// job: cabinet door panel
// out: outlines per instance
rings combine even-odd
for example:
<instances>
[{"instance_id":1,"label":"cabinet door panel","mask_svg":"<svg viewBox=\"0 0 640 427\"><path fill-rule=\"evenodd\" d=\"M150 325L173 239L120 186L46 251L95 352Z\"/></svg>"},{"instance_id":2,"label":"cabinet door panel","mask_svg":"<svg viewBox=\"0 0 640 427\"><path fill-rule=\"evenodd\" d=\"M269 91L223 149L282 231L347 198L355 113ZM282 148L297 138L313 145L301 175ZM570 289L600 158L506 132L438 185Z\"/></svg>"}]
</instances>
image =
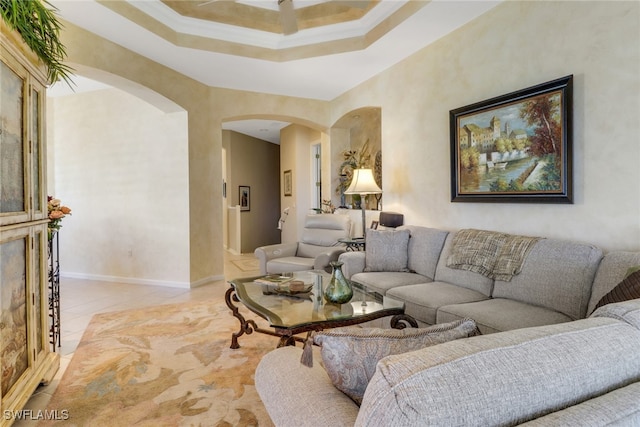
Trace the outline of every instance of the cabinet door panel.
<instances>
[{"instance_id":1,"label":"cabinet door panel","mask_svg":"<svg viewBox=\"0 0 640 427\"><path fill-rule=\"evenodd\" d=\"M0 295L0 339L1 395L5 396L27 370L29 366L28 349L27 314L27 249L28 235L22 235L21 237L11 238L0 243L0 283L2 283Z\"/></svg>"},{"instance_id":2,"label":"cabinet door panel","mask_svg":"<svg viewBox=\"0 0 640 427\"><path fill-rule=\"evenodd\" d=\"M26 149L24 126L24 95L25 79L3 62L0 62L0 173L0 214L3 218L3 223L17 222L26 220L26 175L25 171Z\"/></svg>"}]
</instances>

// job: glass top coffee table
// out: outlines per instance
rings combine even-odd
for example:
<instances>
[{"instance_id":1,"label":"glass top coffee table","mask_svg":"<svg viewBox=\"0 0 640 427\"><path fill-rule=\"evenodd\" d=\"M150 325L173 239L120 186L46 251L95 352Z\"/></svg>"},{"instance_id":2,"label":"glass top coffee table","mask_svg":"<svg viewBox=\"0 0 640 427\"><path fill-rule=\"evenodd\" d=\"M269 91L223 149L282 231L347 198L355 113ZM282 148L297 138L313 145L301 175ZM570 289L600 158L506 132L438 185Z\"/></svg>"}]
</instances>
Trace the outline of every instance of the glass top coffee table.
<instances>
[{"instance_id":1,"label":"glass top coffee table","mask_svg":"<svg viewBox=\"0 0 640 427\"><path fill-rule=\"evenodd\" d=\"M238 338L244 334L250 334L254 331L280 337L278 347L286 345L295 345L295 341L305 341L296 335L301 333L357 324L384 317L391 316L391 327L401 329L409 325L417 327L415 320L404 313L404 302L369 291L357 282L351 282L354 294L350 302L341 305L328 303L324 300L323 293L324 289L329 283L331 275L323 271L301 271L278 276L262 276L230 280L230 288L226 291L225 298L226 303L240 323L240 330L232 334L231 349L239 348ZM252 319L246 319L239 311L237 302L242 303L249 310L268 321L273 330L261 328ZM292 291L288 287L292 280L298 281L298 288Z\"/></svg>"}]
</instances>

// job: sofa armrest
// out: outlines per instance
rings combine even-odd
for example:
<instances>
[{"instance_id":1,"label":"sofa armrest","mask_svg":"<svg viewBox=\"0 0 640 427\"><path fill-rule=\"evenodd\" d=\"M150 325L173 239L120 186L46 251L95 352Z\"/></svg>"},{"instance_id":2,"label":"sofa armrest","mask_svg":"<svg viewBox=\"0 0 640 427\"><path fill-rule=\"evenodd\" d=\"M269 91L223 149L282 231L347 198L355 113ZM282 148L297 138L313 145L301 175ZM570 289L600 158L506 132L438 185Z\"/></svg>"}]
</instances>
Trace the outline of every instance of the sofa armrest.
<instances>
[{"instance_id":1,"label":"sofa armrest","mask_svg":"<svg viewBox=\"0 0 640 427\"><path fill-rule=\"evenodd\" d=\"M322 425L327 426L353 426L357 416L359 408L352 400L334 386L321 364L317 362L310 368L299 363L302 353L301 347L285 346L267 353L260 361L255 372L255 387L271 419L276 426L294 426L301 427ZM318 349L314 346L314 361L321 361L321 356Z\"/></svg>"},{"instance_id":2,"label":"sofa armrest","mask_svg":"<svg viewBox=\"0 0 640 427\"><path fill-rule=\"evenodd\" d=\"M337 261L340 255L345 252L345 247L331 247L325 252L320 254L315 258L314 263L314 270L326 270L330 262Z\"/></svg>"},{"instance_id":3,"label":"sofa armrest","mask_svg":"<svg viewBox=\"0 0 640 427\"><path fill-rule=\"evenodd\" d=\"M277 258L295 256L297 251L298 243L283 243L281 244L276 244L259 247L255 249L254 254L259 260L261 274L267 274L266 264L269 260Z\"/></svg>"},{"instance_id":4,"label":"sofa armrest","mask_svg":"<svg viewBox=\"0 0 640 427\"><path fill-rule=\"evenodd\" d=\"M365 252L359 251L354 251L352 252L344 252L339 256L338 260L343 263L342 271L346 278L350 279L354 274L363 272L365 267Z\"/></svg>"},{"instance_id":5,"label":"sofa armrest","mask_svg":"<svg viewBox=\"0 0 640 427\"><path fill-rule=\"evenodd\" d=\"M610 318L590 318L571 322L519 329L451 341L408 353L389 356L379 361L374 375L366 389L356 425L445 425L455 419L458 425L515 425L580 403L640 379L640 331L632 326Z\"/></svg>"}]
</instances>

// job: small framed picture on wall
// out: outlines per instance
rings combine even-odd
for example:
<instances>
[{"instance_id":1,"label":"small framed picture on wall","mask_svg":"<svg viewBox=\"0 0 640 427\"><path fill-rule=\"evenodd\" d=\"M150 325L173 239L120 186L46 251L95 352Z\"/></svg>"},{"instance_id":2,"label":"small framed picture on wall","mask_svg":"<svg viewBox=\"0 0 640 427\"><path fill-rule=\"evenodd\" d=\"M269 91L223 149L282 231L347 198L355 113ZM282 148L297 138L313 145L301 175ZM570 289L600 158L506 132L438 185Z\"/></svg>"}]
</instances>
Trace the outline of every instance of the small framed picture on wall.
<instances>
[{"instance_id":1,"label":"small framed picture on wall","mask_svg":"<svg viewBox=\"0 0 640 427\"><path fill-rule=\"evenodd\" d=\"M285 172L284 170L283 180L283 184L284 196L292 196L292 170L286 170Z\"/></svg>"},{"instance_id":2,"label":"small framed picture on wall","mask_svg":"<svg viewBox=\"0 0 640 427\"><path fill-rule=\"evenodd\" d=\"M240 210L243 211L249 211L250 209L250 187L248 186L239 186L239 198Z\"/></svg>"}]
</instances>

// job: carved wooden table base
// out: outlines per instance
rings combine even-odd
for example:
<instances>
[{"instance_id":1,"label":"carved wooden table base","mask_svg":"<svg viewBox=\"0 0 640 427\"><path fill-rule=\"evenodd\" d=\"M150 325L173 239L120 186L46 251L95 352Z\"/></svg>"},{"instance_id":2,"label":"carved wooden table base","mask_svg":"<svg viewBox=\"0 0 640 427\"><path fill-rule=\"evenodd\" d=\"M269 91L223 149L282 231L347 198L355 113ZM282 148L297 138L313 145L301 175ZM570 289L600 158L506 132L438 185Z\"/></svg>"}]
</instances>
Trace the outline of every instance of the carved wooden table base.
<instances>
[{"instance_id":1,"label":"carved wooden table base","mask_svg":"<svg viewBox=\"0 0 640 427\"><path fill-rule=\"evenodd\" d=\"M237 332L232 333L231 344L230 348L235 349L239 348L238 338L245 334L249 335L255 331L266 334L279 337L278 347L289 345L295 345L295 341L304 342L304 338L295 336L310 331L321 331L325 329L354 325L381 318L382 317L392 316L390 322L392 328L399 329L403 329L409 326L418 327L417 322L410 316L404 313L403 308L397 308L387 309L371 313L367 315L351 318L319 321L315 323L311 323L296 327L274 327L274 330L265 329L258 326L254 320L246 319L239 311L239 306L234 303L241 302L237 296L235 288L232 284L225 294L225 302L232 312L232 315L238 319L240 326Z\"/></svg>"}]
</instances>

